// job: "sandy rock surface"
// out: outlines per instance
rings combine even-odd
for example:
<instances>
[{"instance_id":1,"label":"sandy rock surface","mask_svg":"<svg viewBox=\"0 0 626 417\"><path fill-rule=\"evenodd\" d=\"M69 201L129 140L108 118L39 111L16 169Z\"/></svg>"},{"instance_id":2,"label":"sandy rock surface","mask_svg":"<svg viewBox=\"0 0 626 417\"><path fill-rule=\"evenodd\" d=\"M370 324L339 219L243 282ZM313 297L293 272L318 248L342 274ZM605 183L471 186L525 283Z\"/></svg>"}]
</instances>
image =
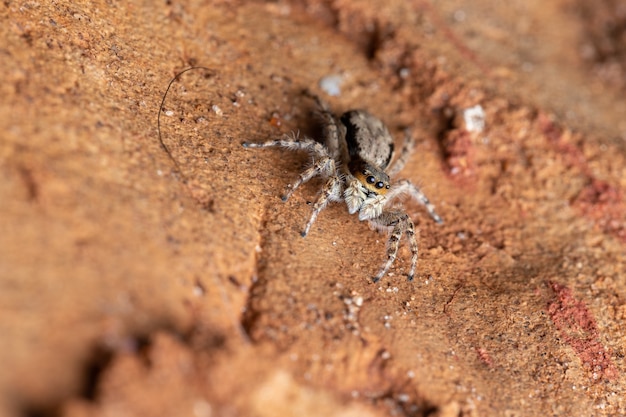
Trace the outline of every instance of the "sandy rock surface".
<instances>
[{"instance_id":1,"label":"sandy rock surface","mask_svg":"<svg viewBox=\"0 0 626 417\"><path fill-rule=\"evenodd\" d=\"M244 2L5 1L1 9L0 203L0 414L10 416L412 416L626 415L626 214L624 196L626 189L626 8L617 1L588 2L572 0L541 2L391 0L381 4L363 0ZM243 141L259 142L294 132L314 136L320 131L306 89L322 98L338 113L362 107L386 121L399 147L406 127L418 144L401 176L420 185L446 222L437 226L414 201L403 204L419 229L420 260L414 282L406 281L411 255L404 241L391 272L375 285L371 280L385 257L386 237L348 213L345 204L333 204L323 211L305 239L300 236L323 181L314 178L284 203L280 197L309 161L308 155L279 149L252 150L241 147ZM161 131L172 160L158 142L157 117L165 89L176 74L190 66L207 67L183 73L172 85L162 107Z\"/></svg>"}]
</instances>

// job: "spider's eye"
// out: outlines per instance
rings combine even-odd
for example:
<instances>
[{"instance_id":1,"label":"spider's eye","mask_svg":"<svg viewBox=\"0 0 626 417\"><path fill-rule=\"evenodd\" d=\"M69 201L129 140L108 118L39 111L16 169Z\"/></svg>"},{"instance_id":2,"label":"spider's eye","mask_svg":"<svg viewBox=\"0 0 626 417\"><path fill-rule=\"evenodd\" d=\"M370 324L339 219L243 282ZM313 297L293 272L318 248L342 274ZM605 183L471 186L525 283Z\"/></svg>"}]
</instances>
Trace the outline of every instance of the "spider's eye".
<instances>
[{"instance_id":1,"label":"spider's eye","mask_svg":"<svg viewBox=\"0 0 626 417\"><path fill-rule=\"evenodd\" d=\"M386 185L385 189L386 187L386 189L390 189L390 185L388 185L390 184Z\"/></svg>"},{"instance_id":2,"label":"spider's eye","mask_svg":"<svg viewBox=\"0 0 626 417\"><path fill-rule=\"evenodd\" d=\"M383 182L380 182L376 183L375 187L378 189L380 189L384 187L384 183Z\"/></svg>"},{"instance_id":3,"label":"spider's eye","mask_svg":"<svg viewBox=\"0 0 626 417\"><path fill-rule=\"evenodd\" d=\"M376 181L375 177L370 175L370 176L367 177L366 181L370 184L372 184L376 182Z\"/></svg>"}]
</instances>

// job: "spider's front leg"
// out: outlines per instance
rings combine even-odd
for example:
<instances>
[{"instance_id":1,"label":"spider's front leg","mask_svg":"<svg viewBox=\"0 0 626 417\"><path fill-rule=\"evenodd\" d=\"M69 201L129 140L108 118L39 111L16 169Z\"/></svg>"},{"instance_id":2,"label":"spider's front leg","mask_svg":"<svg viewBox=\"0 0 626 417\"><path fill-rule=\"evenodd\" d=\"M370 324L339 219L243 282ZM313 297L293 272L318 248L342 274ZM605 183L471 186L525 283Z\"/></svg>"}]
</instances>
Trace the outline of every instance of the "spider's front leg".
<instances>
[{"instance_id":1,"label":"spider's front leg","mask_svg":"<svg viewBox=\"0 0 626 417\"><path fill-rule=\"evenodd\" d=\"M301 234L304 238L307 235L312 225L315 221L318 215L326 206L331 201L337 201L341 200L342 191L341 188L341 180L338 173L335 161L329 154L327 149L321 144L309 138L298 139L295 135L293 138L287 136L285 139L273 140L262 143L256 143L244 142L242 145L247 148L256 148L283 147L292 150L301 150L306 151L313 157L314 163L303 172L299 176L295 183L291 187L282 197L282 201L287 201L291 196L300 186L318 175L328 179L321 192L314 204L312 213L310 218Z\"/></svg>"},{"instance_id":2,"label":"spider's front leg","mask_svg":"<svg viewBox=\"0 0 626 417\"><path fill-rule=\"evenodd\" d=\"M390 191L387 195L388 200L391 200L401 195L407 194L425 207L430 216L436 223L441 224L443 223L443 219L435 212L435 207L418 187L408 180L399 180Z\"/></svg>"},{"instance_id":3,"label":"spider's front leg","mask_svg":"<svg viewBox=\"0 0 626 417\"><path fill-rule=\"evenodd\" d=\"M306 237L312 225L315 221L318 215L327 205L330 201L340 201L342 197L341 178L335 173L329 177L317 199L314 204L311 216L304 229L301 233L302 237ZM334 161L333 166L334 168Z\"/></svg>"},{"instance_id":4,"label":"spider's front leg","mask_svg":"<svg viewBox=\"0 0 626 417\"><path fill-rule=\"evenodd\" d=\"M282 197L282 201L287 201L300 185L304 184L317 175L329 176L335 173L334 162L323 145L310 138L306 138L301 139L295 135L291 136L286 136L282 139L266 141L261 143L247 142L243 142L242 146L246 148L259 148L282 147L291 150L300 150L308 152L316 162L299 175L298 179Z\"/></svg>"},{"instance_id":5,"label":"spider's front leg","mask_svg":"<svg viewBox=\"0 0 626 417\"><path fill-rule=\"evenodd\" d=\"M409 216L404 211L383 211L382 215L370 221L376 226L382 228L393 227L388 240L387 255L387 259L380 271L373 280L373 282L379 281L386 273L396 259L400 241L403 234L406 234L412 255L411 260L411 268L408 277L409 281L413 280L418 259L418 246L415 234L415 230L413 222Z\"/></svg>"}]
</instances>

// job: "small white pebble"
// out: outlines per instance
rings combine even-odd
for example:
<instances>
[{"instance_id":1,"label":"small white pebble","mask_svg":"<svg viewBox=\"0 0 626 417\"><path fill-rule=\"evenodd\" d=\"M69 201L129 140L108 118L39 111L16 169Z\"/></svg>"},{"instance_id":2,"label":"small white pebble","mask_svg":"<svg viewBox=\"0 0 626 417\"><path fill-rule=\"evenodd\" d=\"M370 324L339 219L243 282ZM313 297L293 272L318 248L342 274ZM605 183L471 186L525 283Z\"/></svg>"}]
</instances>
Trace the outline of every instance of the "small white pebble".
<instances>
[{"instance_id":1,"label":"small white pebble","mask_svg":"<svg viewBox=\"0 0 626 417\"><path fill-rule=\"evenodd\" d=\"M397 396L397 400L400 402L405 403L409 401L410 400L410 396L407 394L400 394Z\"/></svg>"},{"instance_id":2,"label":"small white pebble","mask_svg":"<svg viewBox=\"0 0 626 417\"><path fill-rule=\"evenodd\" d=\"M211 417L212 415L212 408L210 404L206 401L204 400L198 400L194 402L193 407L193 415L196 417Z\"/></svg>"},{"instance_id":3,"label":"small white pebble","mask_svg":"<svg viewBox=\"0 0 626 417\"><path fill-rule=\"evenodd\" d=\"M223 114L223 113L220 107L214 104L211 108L218 116L222 116Z\"/></svg>"},{"instance_id":4,"label":"small white pebble","mask_svg":"<svg viewBox=\"0 0 626 417\"><path fill-rule=\"evenodd\" d=\"M205 293L205 291L201 286L197 285L195 287L194 285L193 292L194 296L199 297L204 295Z\"/></svg>"},{"instance_id":5,"label":"small white pebble","mask_svg":"<svg viewBox=\"0 0 626 417\"><path fill-rule=\"evenodd\" d=\"M485 113L481 105L476 105L463 111L464 122L466 126L466 130L470 132L482 132L485 127Z\"/></svg>"},{"instance_id":6,"label":"small white pebble","mask_svg":"<svg viewBox=\"0 0 626 417\"><path fill-rule=\"evenodd\" d=\"M339 75L333 74L335 75L328 75L321 78L319 82L319 87L327 94L331 96L338 96L342 93L340 88L342 81L342 77Z\"/></svg>"},{"instance_id":7,"label":"small white pebble","mask_svg":"<svg viewBox=\"0 0 626 417\"><path fill-rule=\"evenodd\" d=\"M466 13L462 10L457 10L453 13L453 17L455 21L459 22L463 22L466 18Z\"/></svg>"}]
</instances>

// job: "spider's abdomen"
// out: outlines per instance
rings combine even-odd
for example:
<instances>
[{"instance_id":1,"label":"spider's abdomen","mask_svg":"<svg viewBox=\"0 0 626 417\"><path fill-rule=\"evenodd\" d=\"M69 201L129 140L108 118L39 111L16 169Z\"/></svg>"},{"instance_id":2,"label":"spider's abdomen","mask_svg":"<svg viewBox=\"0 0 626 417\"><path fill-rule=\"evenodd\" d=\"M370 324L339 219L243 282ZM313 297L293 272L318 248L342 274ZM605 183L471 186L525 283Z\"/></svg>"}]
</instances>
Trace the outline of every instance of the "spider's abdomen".
<instances>
[{"instance_id":1,"label":"spider's abdomen","mask_svg":"<svg viewBox=\"0 0 626 417\"><path fill-rule=\"evenodd\" d=\"M358 159L370 162L378 168L383 171L389 166L394 152L394 144L393 139L388 130L381 120L363 110L352 110L343 114L340 119L346 128L345 138L350 159L353 160Z\"/></svg>"}]
</instances>

